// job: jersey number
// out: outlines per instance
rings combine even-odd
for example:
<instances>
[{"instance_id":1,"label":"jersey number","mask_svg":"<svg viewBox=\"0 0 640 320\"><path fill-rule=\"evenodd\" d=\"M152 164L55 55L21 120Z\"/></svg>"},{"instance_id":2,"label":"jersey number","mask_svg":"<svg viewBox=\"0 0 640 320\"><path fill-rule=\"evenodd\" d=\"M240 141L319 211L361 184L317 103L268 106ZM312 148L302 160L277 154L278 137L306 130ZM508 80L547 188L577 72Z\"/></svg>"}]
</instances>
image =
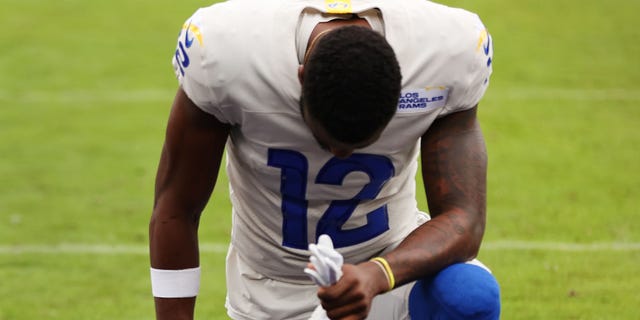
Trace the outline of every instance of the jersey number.
<instances>
[{"instance_id":1,"label":"jersey number","mask_svg":"<svg viewBox=\"0 0 640 320\"><path fill-rule=\"evenodd\" d=\"M389 229L389 221L386 204L367 214L367 224L353 229L342 230L342 227L351 216L355 209L361 201L375 199L385 184L394 174L394 168L392 162L387 157L369 154L354 154L346 159L331 158L319 171L315 181L315 184L342 185L344 178L351 172L362 172L368 175L370 181L353 198L346 200L333 200L317 224L315 240L324 233L332 238L335 247L345 247L366 241L379 235ZM282 229L284 246L301 249L308 249L307 230L307 217L308 201L306 197L306 190L308 175L308 161L304 155L296 151L280 149L270 149L268 155L268 165L281 169L281 184L283 224Z\"/></svg>"}]
</instances>

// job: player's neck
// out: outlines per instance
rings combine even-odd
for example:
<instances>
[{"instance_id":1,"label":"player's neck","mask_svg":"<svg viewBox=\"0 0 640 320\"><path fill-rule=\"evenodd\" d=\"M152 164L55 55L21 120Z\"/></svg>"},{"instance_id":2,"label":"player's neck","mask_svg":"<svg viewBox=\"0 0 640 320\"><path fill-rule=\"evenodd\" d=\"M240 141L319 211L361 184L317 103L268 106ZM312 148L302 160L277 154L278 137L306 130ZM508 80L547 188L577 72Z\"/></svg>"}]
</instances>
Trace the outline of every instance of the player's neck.
<instances>
[{"instance_id":1,"label":"player's neck","mask_svg":"<svg viewBox=\"0 0 640 320\"><path fill-rule=\"evenodd\" d=\"M319 39L320 39L330 31L337 28L344 26L351 25L356 25L371 28L369 24L366 19L360 18L354 15L354 17L350 19L337 19L325 22L318 23L314 28L310 34L305 53L304 59L305 63L309 54Z\"/></svg>"}]
</instances>

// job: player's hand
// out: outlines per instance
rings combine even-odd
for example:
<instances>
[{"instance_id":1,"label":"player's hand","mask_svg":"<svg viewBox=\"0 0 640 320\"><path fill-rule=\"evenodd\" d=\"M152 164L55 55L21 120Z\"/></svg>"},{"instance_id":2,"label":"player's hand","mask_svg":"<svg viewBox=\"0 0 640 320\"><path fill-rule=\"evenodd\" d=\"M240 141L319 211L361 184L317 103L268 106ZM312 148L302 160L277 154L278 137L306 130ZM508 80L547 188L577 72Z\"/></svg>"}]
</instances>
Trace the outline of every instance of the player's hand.
<instances>
[{"instance_id":1,"label":"player's hand","mask_svg":"<svg viewBox=\"0 0 640 320\"><path fill-rule=\"evenodd\" d=\"M366 318L371 308L373 298L378 294L384 292L388 289L388 283L382 270L373 262L366 262L358 265L345 264L342 269L343 275L334 285L319 288L318 292L318 296L321 301L322 306L326 311L328 317L334 320L339 319L343 320L362 319Z\"/></svg>"}]
</instances>

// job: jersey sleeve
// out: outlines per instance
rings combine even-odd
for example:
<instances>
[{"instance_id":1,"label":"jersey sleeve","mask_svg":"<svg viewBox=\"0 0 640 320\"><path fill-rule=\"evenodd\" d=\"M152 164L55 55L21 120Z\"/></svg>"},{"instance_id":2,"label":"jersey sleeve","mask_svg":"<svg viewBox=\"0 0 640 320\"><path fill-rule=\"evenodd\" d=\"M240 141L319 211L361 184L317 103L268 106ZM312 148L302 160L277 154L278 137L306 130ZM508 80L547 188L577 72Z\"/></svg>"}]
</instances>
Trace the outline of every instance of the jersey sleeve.
<instances>
[{"instance_id":1,"label":"jersey sleeve","mask_svg":"<svg viewBox=\"0 0 640 320\"><path fill-rule=\"evenodd\" d=\"M172 58L172 62L175 74L182 88L190 99L202 110L213 115L222 122L228 123L229 122L224 113L221 109L216 94L211 85L211 64L207 63L210 54L207 50L206 26L203 17L203 8L194 13L183 25L179 34L177 41L176 49Z\"/></svg>"},{"instance_id":2,"label":"jersey sleeve","mask_svg":"<svg viewBox=\"0 0 640 320\"><path fill-rule=\"evenodd\" d=\"M462 32L464 33L461 37L461 54L452 62L455 66L456 77L456 83L446 106L442 111L439 116L443 116L452 113L469 109L477 105L483 96L489 84L489 80L492 73L493 55L493 40L487 29L483 24L478 16L474 14L468 13L470 15Z\"/></svg>"}]
</instances>

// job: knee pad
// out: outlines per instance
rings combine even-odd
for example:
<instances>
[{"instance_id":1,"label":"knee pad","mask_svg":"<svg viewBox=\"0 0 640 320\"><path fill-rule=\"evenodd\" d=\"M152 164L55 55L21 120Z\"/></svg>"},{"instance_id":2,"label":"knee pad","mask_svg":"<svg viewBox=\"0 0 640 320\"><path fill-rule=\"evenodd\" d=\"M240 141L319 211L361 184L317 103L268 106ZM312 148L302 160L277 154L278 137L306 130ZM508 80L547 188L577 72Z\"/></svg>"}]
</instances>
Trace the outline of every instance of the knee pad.
<instances>
[{"instance_id":1,"label":"knee pad","mask_svg":"<svg viewBox=\"0 0 640 320\"><path fill-rule=\"evenodd\" d=\"M411 291L409 298L409 311L411 319L438 320L490 320L499 319L500 313L500 289L495 277L485 269L476 265L464 263L458 263L441 270L435 277L417 281Z\"/></svg>"}]
</instances>

